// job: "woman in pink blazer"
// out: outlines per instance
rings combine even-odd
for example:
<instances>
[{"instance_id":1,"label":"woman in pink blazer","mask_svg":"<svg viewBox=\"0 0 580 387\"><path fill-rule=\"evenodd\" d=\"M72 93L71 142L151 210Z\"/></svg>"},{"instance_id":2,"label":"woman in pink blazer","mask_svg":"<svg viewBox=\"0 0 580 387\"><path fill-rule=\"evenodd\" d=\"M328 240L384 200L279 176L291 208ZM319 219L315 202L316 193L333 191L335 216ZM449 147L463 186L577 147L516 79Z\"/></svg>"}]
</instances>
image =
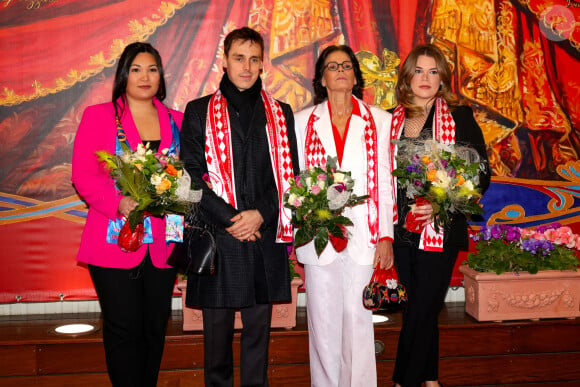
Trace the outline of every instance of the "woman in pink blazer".
<instances>
[{"instance_id":1,"label":"woman in pink blazer","mask_svg":"<svg viewBox=\"0 0 580 387\"><path fill-rule=\"evenodd\" d=\"M136 252L123 252L117 245L109 227L110 223L128 216L137 204L132 198L123 196L115 187L115 182L97 159L95 152L103 150L113 153L119 150L116 119L118 117L129 146L134 149L142 143L157 151L167 148L179 149L179 135L183 114L165 107L161 101L167 96L161 59L157 50L147 43L134 43L127 46L120 57L115 77L112 102L91 106L85 110L75 139L72 167L72 180L78 192L86 202L89 209L77 259L88 266L100 303L103 319L103 335L108 373L113 386L156 386L165 339L165 331L170 310L172 292L176 274L176 270L167 265L166 261L174 245L165 241L165 219L151 217L152 243L144 243Z\"/></svg>"}]
</instances>

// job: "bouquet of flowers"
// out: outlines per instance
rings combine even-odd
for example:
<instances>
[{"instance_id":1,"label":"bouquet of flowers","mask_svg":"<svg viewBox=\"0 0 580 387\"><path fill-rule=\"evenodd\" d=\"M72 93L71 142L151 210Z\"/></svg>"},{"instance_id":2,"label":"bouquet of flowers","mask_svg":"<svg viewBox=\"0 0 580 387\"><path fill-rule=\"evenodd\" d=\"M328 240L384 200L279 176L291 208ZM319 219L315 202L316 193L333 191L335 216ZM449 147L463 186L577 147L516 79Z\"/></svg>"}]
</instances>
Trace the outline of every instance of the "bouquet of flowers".
<instances>
[{"instance_id":1,"label":"bouquet of flowers","mask_svg":"<svg viewBox=\"0 0 580 387\"><path fill-rule=\"evenodd\" d=\"M144 216L149 215L161 218L167 214L185 214L189 209L189 203L199 201L201 197L201 191L190 191L191 179L184 170L182 164L174 154L169 154L167 148L156 154L146 146L139 144L136 150L132 151L126 144L122 143L124 152L121 156L104 151L96 152L98 160L104 162L105 167L116 182L117 187L126 196L131 196L139 205L130 213L128 220L120 231L118 241L119 246L126 251L134 251L142 244L143 230Z\"/></svg>"},{"instance_id":2,"label":"bouquet of flowers","mask_svg":"<svg viewBox=\"0 0 580 387\"><path fill-rule=\"evenodd\" d=\"M576 270L580 263L577 256L577 252L580 248L580 236L573 233L569 226L561 226L558 222L549 225L538 227L534 229L521 228L505 225L483 226L478 233L470 236L476 243L476 252L468 254L467 265L474 270L482 272L493 272L497 273L526 271L532 274L536 273L540 270Z\"/></svg>"},{"instance_id":3,"label":"bouquet of flowers","mask_svg":"<svg viewBox=\"0 0 580 387\"><path fill-rule=\"evenodd\" d=\"M406 188L406 197L416 202L411 206L420 205L428 201L433 206L434 227L437 232L449 222L449 213L460 213L468 216L476 214L482 214L483 210L479 202L481 195L479 188L479 174L485 167L479 160L479 155L471 148L452 145L445 145L433 140L403 140L396 141L398 152L396 157L397 168L391 173L398 178L398 184ZM407 216L406 224L408 231L421 232L422 228L416 223L412 210Z\"/></svg>"},{"instance_id":4,"label":"bouquet of flowers","mask_svg":"<svg viewBox=\"0 0 580 387\"><path fill-rule=\"evenodd\" d=\"M369 195L359 196L353 193L354 181L348 172L337 170L337 158L328 157L325 167L314 167L301 171L299 175L290 180L290 189L285 195L285 206L293 211L292 224L298 228L295 237L295 246L300 246L314 240L315 249L318 257L330 241L336 251L342 251L346 246L348 238L345 226L352 225L352 220L340 214L345 207L357 205L366 201Z\"/></svg>"}]
</instances>

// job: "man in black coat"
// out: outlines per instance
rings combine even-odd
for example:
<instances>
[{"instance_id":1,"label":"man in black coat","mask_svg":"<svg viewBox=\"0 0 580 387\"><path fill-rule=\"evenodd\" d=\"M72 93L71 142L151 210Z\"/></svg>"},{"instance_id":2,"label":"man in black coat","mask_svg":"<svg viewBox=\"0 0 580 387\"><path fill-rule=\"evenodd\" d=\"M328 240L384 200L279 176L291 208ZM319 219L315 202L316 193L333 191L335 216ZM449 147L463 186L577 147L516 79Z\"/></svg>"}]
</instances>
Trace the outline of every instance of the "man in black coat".
<instances>
[{"instance_id":1,"label":"man in black coat","mask_svg":"<svg viewBox=\"0 0 580 387\"><path fill-rule=\"evenodd\" d=\"M235 310L240 309L243 323L240 364L242 386L268 386L267 373L269 332L273 302L289 301L291 297L287 246L292 240L290 213L283 206L283 194L288 189L289 179L297 174L298 158L293 116L290 106L275 100L263 90L260 75L263 68L264 43L259 33L245 26L228 34L224 42L224 74L217 92L193 101L187 104L181 132L181 157L195 187L203 189L201 208L207 219L216 226L217 261L215 274L206 276L190 275L187 284L187 306L202 307L204 330L204 369L206 386L233 386L233 356L232 345Z\"/></svg>"}]
</instances>

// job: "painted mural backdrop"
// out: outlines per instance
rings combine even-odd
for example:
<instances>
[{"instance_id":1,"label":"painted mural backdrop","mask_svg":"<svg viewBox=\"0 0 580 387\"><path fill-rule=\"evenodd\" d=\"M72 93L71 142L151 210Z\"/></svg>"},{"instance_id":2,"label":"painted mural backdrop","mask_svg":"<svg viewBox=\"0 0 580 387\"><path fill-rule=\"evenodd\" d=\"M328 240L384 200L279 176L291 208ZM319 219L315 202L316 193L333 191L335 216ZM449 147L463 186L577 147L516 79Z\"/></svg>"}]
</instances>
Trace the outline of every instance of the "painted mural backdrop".
<instances>
[{"instance_id":1,"label":"painted mural backdrop","mask_svg":"<svg viewBox=\"0 0 580 387\"><path fill-rule=\"evenodd\" d=\"M350 45L360 58L367 85L365 100L389 110L396 104L394 91L399 63L416 43L432 42L442 48L454 70L454 89L471 104L485 135L494 176L492 187L484 199L486 222L529 226L558 221L579 230L580 153L580 4L574 1L494 0L403 0L348 1L344 0L163 0L0 0L0 206L0 302L87 299L95 296L86 268L76 265L75 257L87 209L70 183L72 144L85 106L110 100L114 68L125 44L147 40L160 50L165 64L168 86L167 106L183 110L188 100L215 91L222 73L222 46L224 36L233 29L247 24L265 35L266 49L264 80L269 91L298 110L312 103L311 81L317 53L326 45L337 42ZM454 275L453 284L460 284L460 275Z\"/></svg>"}]
</instances>

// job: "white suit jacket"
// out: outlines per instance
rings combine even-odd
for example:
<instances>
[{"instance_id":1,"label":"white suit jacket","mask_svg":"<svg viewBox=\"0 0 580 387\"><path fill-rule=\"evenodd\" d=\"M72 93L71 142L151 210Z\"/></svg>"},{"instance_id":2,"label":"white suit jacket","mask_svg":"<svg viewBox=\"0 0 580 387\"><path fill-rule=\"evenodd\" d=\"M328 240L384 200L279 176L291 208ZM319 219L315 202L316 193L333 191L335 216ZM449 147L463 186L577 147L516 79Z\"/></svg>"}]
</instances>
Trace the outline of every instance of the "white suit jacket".
<instances>
[{"instance_id":1,"label":"white suit jacket","mask_svg":"<svg viewBox=\"0 0 580 387\"><path fill-rule=\"evenodd\" d=\"M371 107L371 113L376 124L378 144L379 220L379 239L385 237L393 238L393 200L391 180L389 133L391 122L391 114L376 107ZM342 163L338 169L345 171L350 171L355 183L354 192L358 195L366 195L366 180L367 166L366 147L364 139L365 120L354 114L351 118L344 149ZM319 118L314 123L314 129L317 133L328 156L337 157L327 100L319 105L309 107L295 114L295 128L297 137L300 166L301 170L305 169L305 139L309 118L312 113ZM353 221L353 226L348 226L349 238L346 251L355 262L362 265L372 265L376 245L370 243L370 232L368 224L368 208L366 202L354 207L346 208L342 213ZM334 261L338 255L329 242L319 258L316 254L313 241L296 249L298 261L304 264L326 265ZM360 111L363 116L367 112L363 102L356 99L359 104Z\"/></svg>"}]
</instances>

